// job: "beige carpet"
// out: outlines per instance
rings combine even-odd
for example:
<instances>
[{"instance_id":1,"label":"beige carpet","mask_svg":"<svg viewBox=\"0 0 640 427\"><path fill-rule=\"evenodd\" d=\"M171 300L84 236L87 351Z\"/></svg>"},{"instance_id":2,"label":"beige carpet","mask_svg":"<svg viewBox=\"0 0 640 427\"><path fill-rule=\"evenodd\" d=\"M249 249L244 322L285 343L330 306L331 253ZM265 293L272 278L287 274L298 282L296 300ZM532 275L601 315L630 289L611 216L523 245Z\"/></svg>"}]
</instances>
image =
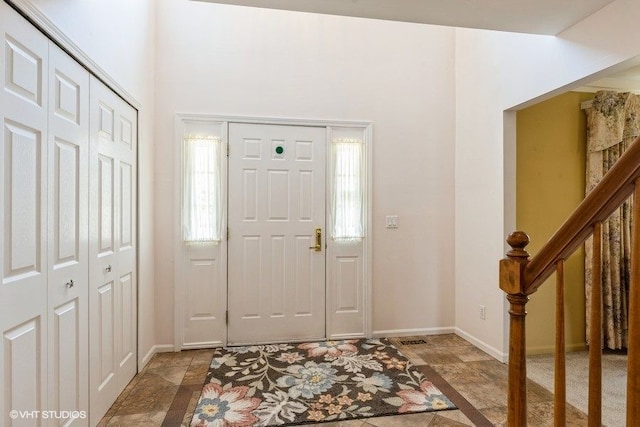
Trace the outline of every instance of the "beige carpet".
<instances>
[{"instance_id":1,"label":"beige carpet","mask_svg":"<svg viewBox=\"0 0 640 427\"><path fill-rule=\"evenodd\" d=\"M602 413L602 422L606 427L625 426L627 362L627 356L618 354L603 354ZM567 401L587 414L588 402L588 351L567 353L566 359L567 375ZM554 364L553 355L535 355L527 358L527 375L530 379L553 392L554 372L553 366Z\"/></svg>"}]
</instances>

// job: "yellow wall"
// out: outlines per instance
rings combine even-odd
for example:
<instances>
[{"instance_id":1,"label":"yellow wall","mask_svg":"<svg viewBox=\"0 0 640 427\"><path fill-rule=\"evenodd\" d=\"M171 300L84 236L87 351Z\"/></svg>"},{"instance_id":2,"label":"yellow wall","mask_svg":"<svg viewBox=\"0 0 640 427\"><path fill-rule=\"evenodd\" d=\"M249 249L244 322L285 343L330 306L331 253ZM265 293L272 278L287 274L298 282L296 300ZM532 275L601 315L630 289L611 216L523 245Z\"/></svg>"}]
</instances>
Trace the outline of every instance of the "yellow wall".
<instances>
[{"instance_id":1,"label":"yellow wall","mask_svg":"<svg viewBox=\"0 0 640 427\"><path fill-rule=\"evenodd\" d=\"M593 98L593 94L569 92L517 112L517 212L516 217L517 229L527 232L531 239L528 249L533 256L567 218L584 197L585 181L586 116L580 108L580 102ZM569 349L585 348L584 252L581 248L565 263L566 342ZM555 274L532 296L527 306L527 346L529 354L553 352L554 342Z\"/></svg>"}]
</instances>

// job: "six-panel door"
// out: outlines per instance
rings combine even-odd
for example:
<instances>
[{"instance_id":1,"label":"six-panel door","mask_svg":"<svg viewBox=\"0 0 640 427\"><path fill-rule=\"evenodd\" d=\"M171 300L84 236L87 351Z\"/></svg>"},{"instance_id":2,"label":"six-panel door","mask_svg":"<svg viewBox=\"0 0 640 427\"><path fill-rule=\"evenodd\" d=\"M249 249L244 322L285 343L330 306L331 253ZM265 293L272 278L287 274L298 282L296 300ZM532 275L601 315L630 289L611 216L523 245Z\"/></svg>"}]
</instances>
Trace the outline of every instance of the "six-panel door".
<instances>
[{"instance_id":1,"label":"six-panel door","mask_svg":"<svg viewBox=\"0 0 640 427\"><path fill-rule=\"evenodd\" d=\"M2 164L0 176L0 227L2 227L0 253L1 266L0 301L0 330L2 337L0 348L1 403L0 412L0 425L9 426L25 421L10 419L10 411L34 411L48 409L47 394L47 354L49 347L47 340L47 274L48 270L47 251L47 160L49 155L47 122L49 83L48 40L11 10L6 3L0 1L0 56L1 60L0 73L0 121L2 128L0 139L0 157Z\"/></svg>"},{"instance_id":2,"label":"six-panel door","mask_svg":"<svg viewBox=\"0 0 640 427\"><path fill-rule=\"evenodd\" d=\"M229 317L228 338L229 344L262 343L325 338L325 254L324 235L319 248L315 251L316 227L323 233L325 228L325 175L326 129L319 127L310 127L229 123L229 180L228 303Z\"/></svg>"},{"instance_id":3,"label":"six-panel door","mask_svg":"<svg viewBox=\"0 0 640 427\"><path fill-rule=\"evenodd\" d=\"M51 42L49 50L49 83L48 182L48 361L48 409L65 415L73 411L88 411L88 254L88 231L89 143L88 139L89 119L89 73ZM57 425L88 425L87 417L65 417L66 422Z\"/></svg>"},{"instance_id":4,"label":"six-panel door","mask_svg":"<svg viewBox=\"0 0 640 427\"><path fill-rule=\"evenodd\" d=\"M89 314L91 363L90 372L91 424L97 423L136 372L136 272L135 268L136 258L135 242L136 230L136 174L135 161L137 118L135 110L92 76L90 90L90 138L91 142L90 159L90 188L89 299L92 309Z\"/></svg>"}]
</instances>

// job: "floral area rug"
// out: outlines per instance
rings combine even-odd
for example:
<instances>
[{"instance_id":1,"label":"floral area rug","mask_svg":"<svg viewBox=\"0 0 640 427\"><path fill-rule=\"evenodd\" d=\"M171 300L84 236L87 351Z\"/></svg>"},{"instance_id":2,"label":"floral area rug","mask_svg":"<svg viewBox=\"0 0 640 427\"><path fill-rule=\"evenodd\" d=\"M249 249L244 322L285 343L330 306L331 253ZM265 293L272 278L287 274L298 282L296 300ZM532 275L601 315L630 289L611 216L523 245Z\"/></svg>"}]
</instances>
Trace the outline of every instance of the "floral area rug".
<instances>
[{"instance_id":1,"label":"floral area rug","mask_svg":"<svg viewBox=\"0 0 640 427\"><path fill-rule=\"evenodd\" d=\"M453 403L445 396L394 347L386 340L367 340L363 339L293 344L261 345L221 349L215 352L206 381L191 422L192 427L214 426L218 427L281 426L409 413L454 409Z\"/></svg>"}]
</instances>

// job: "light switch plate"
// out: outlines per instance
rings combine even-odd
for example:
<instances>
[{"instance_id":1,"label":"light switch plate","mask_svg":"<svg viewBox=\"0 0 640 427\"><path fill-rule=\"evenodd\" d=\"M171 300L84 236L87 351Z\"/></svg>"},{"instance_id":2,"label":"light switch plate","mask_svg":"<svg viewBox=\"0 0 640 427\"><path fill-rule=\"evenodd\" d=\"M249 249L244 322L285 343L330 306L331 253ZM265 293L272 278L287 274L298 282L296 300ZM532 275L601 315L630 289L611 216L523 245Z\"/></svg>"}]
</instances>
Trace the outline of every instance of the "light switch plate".
<instances>
[{"instance_id":1,"label":"light switch plate","mask_svg":"<svg viewBox=\"0 0 640 427\"><path fill-rule=\"evenodd\" d=\"M388 215L390 216L386 216L386 228L389 229L394 229L398 228L398 216L396 215Z\"/></svg>"}]
</instances>

